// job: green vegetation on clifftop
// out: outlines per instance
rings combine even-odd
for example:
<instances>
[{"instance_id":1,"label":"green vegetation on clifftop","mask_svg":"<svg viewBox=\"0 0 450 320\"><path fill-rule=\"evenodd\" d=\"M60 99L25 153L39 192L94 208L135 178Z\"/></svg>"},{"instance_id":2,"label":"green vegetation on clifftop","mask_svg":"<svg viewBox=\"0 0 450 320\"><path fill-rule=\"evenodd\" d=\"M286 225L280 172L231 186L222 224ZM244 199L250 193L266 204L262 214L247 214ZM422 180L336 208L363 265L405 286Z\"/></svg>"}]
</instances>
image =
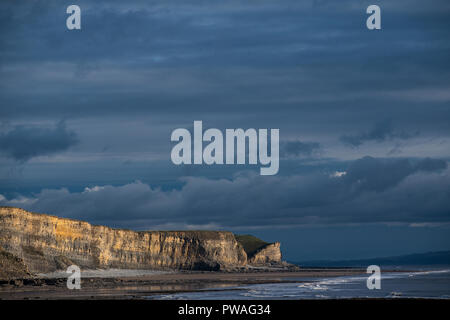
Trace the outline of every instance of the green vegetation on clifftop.
<instances>
[{"instance_id":1,"label":"green vegetation on clifftop","mask_svg":"<svg viewBox=\"0 0 450 320\"><path fill-rule=\"evenodd\" d=\"M241 244L248 256L252 256L257 251L262 248L269 244L269 243L266 242L254 236L250 235L236 235L235 233L235 237L237 241Z\"/></svg>"}]
</instances>

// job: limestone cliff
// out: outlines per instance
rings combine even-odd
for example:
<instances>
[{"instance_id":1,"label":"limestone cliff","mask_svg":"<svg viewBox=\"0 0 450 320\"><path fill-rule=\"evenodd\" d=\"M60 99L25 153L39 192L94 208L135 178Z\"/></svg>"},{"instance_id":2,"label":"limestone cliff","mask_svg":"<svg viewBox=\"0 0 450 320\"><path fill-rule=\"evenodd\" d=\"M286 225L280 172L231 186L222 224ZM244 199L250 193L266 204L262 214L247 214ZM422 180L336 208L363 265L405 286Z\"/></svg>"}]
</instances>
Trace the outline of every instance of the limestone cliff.
<instances>
[{"instance_id":1,"label":"limestone cliff","mask_svg":"<svg viewBox=\"0 0 450 320\"><path fill-rule=\"evenodd\" d=\"M280 263L282 258L280 248L280 243L278 242L274 242L276 243L268 244L259 249L252 255L248 258L248 263L252 265L264 265L276 263Z\"/></svg>"},{"instance_id":2,"label":"limestone cliff","mask_svg":"<svg viewBox=\"0 0 450 320\"><path fill-rule=\"evenodd\" d=\"M272 243L268 243L262 240L251 235L234 235L237 240L243 247L247 255L247 263L251 265L265 265L280 264L282 261L282 257L279 242Z\"/></svg>"},{"instance_id":3,"label":"limestone cliff","mask_svg":"<svg viewBox=\"0 0 450 320\"><path fill-rule=\"evenodd\" d=\"M53 271L63 269L72 263L84 268L123 268L146 269L192 269L217 270L229 267L241 267L247 264L247 254L231 232L213 231L151 231L139 232L92 225L86 222L56 217L44 214L32 213L18 208L0 207L0 247L6 252L13 255L17 260L17 264L23 263L32 273Z\"/></svg>"}]
</instances>

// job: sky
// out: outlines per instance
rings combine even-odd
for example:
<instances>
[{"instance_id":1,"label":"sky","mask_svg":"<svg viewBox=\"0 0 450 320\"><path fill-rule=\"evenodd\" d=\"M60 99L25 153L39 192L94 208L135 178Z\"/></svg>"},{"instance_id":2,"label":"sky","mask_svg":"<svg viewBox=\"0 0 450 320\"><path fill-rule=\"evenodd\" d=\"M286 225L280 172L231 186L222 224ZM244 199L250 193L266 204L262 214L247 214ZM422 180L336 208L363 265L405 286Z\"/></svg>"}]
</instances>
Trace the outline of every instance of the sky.
<instances>
[{"instance_id":1,"label":"sky","mask_svg":"<svg viewBox=\"0 0 450 320\"><path fill-rule=\"evenodd\" d=\"M0 192L0 204L116 227L140 230L228 230L240 234L250 233L269 241L281 241L284 258L293 261L324 259L354 259L450 249L450 41L450 2L443 0L424 1L292 0L217 0L127 1L101 0L59 1L7 0L0 2ZM174 165L170 159L172 131L180 127L192 130L194 120L202 120L204 128L278 128L280 132L280 170L276 176L259 176L259 165ZM373 3L381 7L381 30L366 29L366 8ZM81 30L66 29L67 7L73 3L81 7Z\"/></svg>"}]
</instances>

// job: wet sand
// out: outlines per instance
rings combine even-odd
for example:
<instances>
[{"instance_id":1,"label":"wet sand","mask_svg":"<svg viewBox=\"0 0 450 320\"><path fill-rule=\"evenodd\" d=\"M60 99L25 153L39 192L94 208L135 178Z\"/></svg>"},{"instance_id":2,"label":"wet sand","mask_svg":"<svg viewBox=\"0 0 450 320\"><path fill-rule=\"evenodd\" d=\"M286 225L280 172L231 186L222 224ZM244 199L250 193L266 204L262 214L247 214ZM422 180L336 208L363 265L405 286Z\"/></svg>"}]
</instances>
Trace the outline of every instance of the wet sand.
<instances>
[{"instance_id":1,"label":"wet sand","mask_svg":"<svg viewBox=\"0 0 450 320\"><path fill-rule=\"evenodd\" d=\"M18 280L0 283L0 299L145 299L153 295L195 291L200 290L215 290L232 289L236 286L254 284L292 282L306 282L310 278L335 277L341 276L366 274L366 270L358 269L303 269L299 271L266 271L244 272L181 272L151 273L147 275L115 277L95 277L81 278L81 290L68 290L66 284L67 278L46 278L42 277L31 280Z\"/></svg>"}]
</instances>

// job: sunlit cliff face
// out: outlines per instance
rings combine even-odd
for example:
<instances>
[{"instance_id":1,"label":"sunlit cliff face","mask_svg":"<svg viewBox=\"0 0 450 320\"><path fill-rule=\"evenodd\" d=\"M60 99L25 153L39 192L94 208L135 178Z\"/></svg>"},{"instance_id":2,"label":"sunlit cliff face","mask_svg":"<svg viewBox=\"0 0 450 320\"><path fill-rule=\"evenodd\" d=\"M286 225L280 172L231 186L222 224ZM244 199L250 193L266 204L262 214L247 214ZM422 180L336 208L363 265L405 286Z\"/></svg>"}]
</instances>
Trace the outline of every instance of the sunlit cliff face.
<instances>
[{"instance_id":1,"label":"sunlit cliff face","mask_svg":"<svg viewBox=\"0 0 450 320\"><path fill-rule=\"evenodd\" d=\"M85 268L125 268L148 269L198 269L215 270L232 267L240 267L253 262L257 264L273 261L281 261L281 255L278 244L260 251L251 260L247 260L247 255L232 233L223 231L161 231L137 232L129 230L114 229L102 226L94 226L86 222L33 213L21 209L2 207L0 211L0 247L22 259L32 272L47 272L65 268L72 263Z\"/></svg>"}]
</instances>

